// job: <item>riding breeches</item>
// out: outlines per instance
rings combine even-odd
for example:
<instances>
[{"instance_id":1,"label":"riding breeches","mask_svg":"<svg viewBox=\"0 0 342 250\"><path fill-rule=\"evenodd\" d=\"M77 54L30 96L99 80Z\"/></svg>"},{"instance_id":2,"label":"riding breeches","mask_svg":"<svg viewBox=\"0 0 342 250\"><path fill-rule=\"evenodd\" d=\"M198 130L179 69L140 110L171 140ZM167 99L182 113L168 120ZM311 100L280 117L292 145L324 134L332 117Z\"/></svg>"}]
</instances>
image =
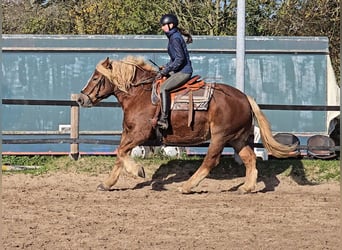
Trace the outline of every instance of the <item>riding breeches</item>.
<instances>
[{"instance_id":1,"label":"riding breeches","mask_svg":"<svg viewBox=\"0 0 342 250\"><path fill-rule=\"evenodd\" d=\"M172 74L171 75L161 86L161 92L162 94L166 92L167 93L168 93L172 90L182 85L188 80L190 79L191 75L192 74L190 74L179 72Z\"/></svg>"}]
</instances>

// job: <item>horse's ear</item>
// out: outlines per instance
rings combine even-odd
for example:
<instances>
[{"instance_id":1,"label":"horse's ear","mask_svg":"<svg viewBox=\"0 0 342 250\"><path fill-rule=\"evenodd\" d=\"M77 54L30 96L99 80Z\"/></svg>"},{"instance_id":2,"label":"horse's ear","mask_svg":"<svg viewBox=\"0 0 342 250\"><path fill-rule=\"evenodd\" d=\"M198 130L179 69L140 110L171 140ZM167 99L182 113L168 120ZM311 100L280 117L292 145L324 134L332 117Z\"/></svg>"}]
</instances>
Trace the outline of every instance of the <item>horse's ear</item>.
<instances>
[{"instance_id":1,"label":"horse's ear","mask_svg":"<svg viewBox=\"0 0 342 250\"><path fill-rule=\"evenodd\" d=\"M112 69L112 65L111 65L109 57L108 57L104 60L103 65L104 67L110 69Z\"/></svg>"},{"instance_id":2,"label":"horse's ear","mask_svg":"<svg viewBox=\"0 0 342 250\"><path fill-rule=\"evenodd\" d=\"M107 67L108 69L112 70L112 64L110 62Z\"/></svg>"},{"instance_id":3,"label":"horse's ear","mask_svg":"<svg viewBox=\"0 0 342 250\"><path fill-rule=\"evenodd\" d=\"M110 61L108 56L103 62L103 66L107 66L109 63Z\"/></svg>"}]
</instances>

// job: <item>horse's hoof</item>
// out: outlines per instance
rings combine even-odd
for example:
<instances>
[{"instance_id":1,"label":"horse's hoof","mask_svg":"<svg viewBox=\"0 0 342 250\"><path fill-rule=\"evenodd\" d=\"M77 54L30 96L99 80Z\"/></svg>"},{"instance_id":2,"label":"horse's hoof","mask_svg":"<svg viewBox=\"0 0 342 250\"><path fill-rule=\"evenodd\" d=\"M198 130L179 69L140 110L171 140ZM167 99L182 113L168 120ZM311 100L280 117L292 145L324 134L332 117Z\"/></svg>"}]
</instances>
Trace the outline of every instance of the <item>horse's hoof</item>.
<instances>
[{"instance_id":1,"label":"horse's hoof","mask_svg":"<svg viewBox=\"0 0 342 250\"><path fill-rule=\"evenodd\" d=\"M190 194L193 192L190 190L186 189L183 187L178 187L178 191L183 194Z\"/></svg>"},{"instance_id":2,"label":"horse's hoof","mask_svg":"<svg viewBox=\"0 0 342 250\"><path fill-rule=\"evenodd\" d=\"M251 190L244 187L244 186L240 186L242 187L239 187L237 191L239 195L240 194L247 194L253 192Z\"/></svg>"},{"instance_id":3,"label":"horse's hoof","mask_svg":"<svg viewBox=\"0 0 342 250\"><path fill-rule=\"evenodd\" d=\"M97 188L98 191L108 191L111 189L109 188L104 186L102 182L101 184L98 185Z\"/></svg>"},{"instance_id":4,"label":"horse's hoof","mask_svg":"<svg viewBox=\"0 0 342 250\"><path fill-rule=\"evenodd\" d=\"M145 178L145 172L143 167L140 167L139 171L138 172L138 176L142 178Z\"/></svg>"}]
</instances>

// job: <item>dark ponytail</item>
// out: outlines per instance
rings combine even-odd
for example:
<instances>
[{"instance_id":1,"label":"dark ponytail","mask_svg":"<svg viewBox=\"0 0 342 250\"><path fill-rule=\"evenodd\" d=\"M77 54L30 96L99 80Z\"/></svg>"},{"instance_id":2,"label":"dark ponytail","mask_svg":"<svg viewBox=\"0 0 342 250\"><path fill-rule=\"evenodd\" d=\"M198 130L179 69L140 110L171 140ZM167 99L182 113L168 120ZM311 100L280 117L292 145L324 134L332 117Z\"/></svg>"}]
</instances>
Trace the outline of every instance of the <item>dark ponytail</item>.
<instances>
[{"instance_id":1,"label":"dark ponytail","mask_svg":"<svg viewBox=\"0 0 342 250\"><path fill-rule=\"evenodd\" d=\"M186 43L189 44L193 42L193 40L191 34L189 32L182 28L178 27L178 28L180 32L183 36L187 37Z\"/></svg>"}]
</instances>

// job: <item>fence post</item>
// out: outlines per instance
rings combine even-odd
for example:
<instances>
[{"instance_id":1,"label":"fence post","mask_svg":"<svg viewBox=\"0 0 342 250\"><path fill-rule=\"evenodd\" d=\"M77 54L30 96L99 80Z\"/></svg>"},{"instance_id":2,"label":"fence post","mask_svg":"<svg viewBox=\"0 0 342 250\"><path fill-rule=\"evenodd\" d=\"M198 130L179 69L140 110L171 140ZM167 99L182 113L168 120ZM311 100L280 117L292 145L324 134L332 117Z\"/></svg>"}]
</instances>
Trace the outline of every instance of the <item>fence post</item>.
<instances>
[{"instance_id":1,"label":"fence post","mask_svg":"<svg viewBox=\"0 0 342 250\"><path fill-rule=\"evenodd\" d=\"M73 139L78 139L79 137L79 116L80 110L79 106L71 106L71 110L70 114L71 114L70 124L71 122L70 138ZM79 144L77 143L73 143L71 144L70 145L70 154L69 156L74 160L78 160L79 158ZM72 94L71 96L71 100L74 101L76 101L78 97L78 94Z\"/></svg>"}]
</instances>

